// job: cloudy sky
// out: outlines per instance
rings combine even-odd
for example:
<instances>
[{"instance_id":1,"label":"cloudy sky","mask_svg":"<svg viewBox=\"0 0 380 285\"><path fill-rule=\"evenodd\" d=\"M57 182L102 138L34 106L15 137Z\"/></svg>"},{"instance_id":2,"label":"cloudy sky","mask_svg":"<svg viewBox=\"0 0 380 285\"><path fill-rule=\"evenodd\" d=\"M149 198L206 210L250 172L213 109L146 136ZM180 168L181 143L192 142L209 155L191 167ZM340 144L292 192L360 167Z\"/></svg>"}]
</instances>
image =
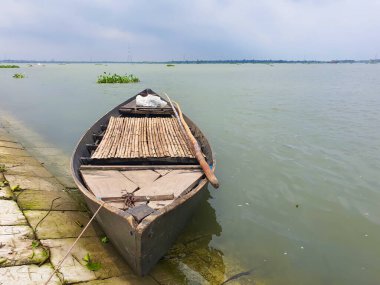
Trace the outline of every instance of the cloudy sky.
<instances>
[{"instance_id":1,"label":"cloudy sky","mask_svg":"<svg viewBox=\"0 0 380 285\"><path fill-rule=\"evenodd\" d=\"M380 57L380 0L200 0L186 1L164 0L141 0L137 1L123 0L49 0L2 0L0 10L0 59L73 60L125 60L143 61L209 59L317 59L321 60L340 59L364 59Z\"/></svg>"}]
</instances>

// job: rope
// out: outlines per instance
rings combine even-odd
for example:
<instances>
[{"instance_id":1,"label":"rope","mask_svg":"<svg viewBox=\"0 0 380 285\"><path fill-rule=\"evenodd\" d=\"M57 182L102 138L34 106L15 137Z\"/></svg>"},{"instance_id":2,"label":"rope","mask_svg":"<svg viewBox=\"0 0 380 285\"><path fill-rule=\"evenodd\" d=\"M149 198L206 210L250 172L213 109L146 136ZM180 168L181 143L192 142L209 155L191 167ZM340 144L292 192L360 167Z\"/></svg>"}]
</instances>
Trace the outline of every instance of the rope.
<instances>
[{"instance_id":1,"label":"rope","mask_svg":"<svg viewBox=\"0 0 380 285\"><path fill-rule=\"evenodd\" d=\"M70 253L78 241L84 233L89 226L100 210L104 205L106 203L102 201L99 207L95 213L93 215L90 220L79 235L69 249L65 255L60 261L56 267L54 271L50 276L48 280L43 284L46 285L47 285L56 272L60 269L60 267L64 261Z\"/></svg>"}]
</instances>

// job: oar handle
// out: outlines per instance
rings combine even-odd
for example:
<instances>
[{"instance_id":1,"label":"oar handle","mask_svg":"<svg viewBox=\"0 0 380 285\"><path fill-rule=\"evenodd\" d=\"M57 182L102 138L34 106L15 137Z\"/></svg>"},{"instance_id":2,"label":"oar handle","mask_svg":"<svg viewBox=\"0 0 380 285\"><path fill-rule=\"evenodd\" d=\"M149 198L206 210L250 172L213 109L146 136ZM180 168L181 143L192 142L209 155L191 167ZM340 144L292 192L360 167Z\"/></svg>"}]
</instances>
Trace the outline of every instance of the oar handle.
<instances>
[{"instance_id":1,"label":"oar handle","mask_svg":"<svg viewBox=\"0 0 380 285\"><path fill-rule=\"evenodd\" d=\"M219 183L218 180L206 161L201 151L201 149L197 141L193 135L192 134L190 129L187 124L182 115L182 112L178 104L179 103L176 103L180 116L178 115L177 111L173 105L172 101L166 93L164 93L169 101L169 102L178 121L180 127L185 137L186 137L195 157L198 161L202 169L206 176L206 177L212 186L217 189L219 187Z\"/></svg>"}]
</instances>

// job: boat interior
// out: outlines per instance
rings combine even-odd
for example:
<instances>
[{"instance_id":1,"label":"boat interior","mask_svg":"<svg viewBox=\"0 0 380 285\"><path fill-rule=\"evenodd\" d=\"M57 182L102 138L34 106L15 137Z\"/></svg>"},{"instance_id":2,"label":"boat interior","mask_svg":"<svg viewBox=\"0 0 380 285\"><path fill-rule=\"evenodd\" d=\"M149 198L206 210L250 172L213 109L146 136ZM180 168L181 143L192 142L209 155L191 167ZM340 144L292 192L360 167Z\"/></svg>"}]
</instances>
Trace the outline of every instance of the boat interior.
<instances>
[{"instance_id":1,"label":"boat interior","mask_svg":"<svg viewBox=\"0 0 380 285\"><path fill-rule=\"evenodd\" d=\"M89 155L81 158L80 174L87 189L98 198L123 212L127 212L133 216L138 224L148 215L169 205L198 186L204 175L192 152L188 142L169 103L164 107L138 107L135 99L118 107L118 112L110 116L106 124L99 126L99 130L93 134L93 144L86 144ZM158 95L148 88L138 95L145 96L149 94ZM195 135L200 136L200 131L193 125L189 125Z\"/></svg>"}]
</instances>

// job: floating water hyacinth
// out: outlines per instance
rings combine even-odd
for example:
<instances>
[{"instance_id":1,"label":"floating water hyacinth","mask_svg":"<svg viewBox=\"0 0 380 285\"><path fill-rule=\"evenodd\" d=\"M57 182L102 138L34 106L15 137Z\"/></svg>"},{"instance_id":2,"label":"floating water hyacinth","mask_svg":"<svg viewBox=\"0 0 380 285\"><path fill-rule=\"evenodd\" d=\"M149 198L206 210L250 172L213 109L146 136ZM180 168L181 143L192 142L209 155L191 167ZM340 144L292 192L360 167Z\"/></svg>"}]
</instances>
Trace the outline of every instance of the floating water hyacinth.
<instances>
[{"instance_id":1,"label":"floating water hyacinth","mask_svg":"<svg viewBox=\"0 0 380 285\"><path fill-rule=\"evenodd\" d=\"M17 65L0 65L0 68L19 68L19 66Z\"/></svg>"},{"instance_id":2,"label":"floating water hyacinth","mask_svg":"<svg viewBox=\"0 0 380 285\"><path fill-rule=\"evenodd\" d=\"M17 73L13 75L13 78L18 78L16 79L25 78L25 75L20 73Z\"/></svg>"},{"instance_id":3,"label":"floating water hyacinth","mask_svg":"<svg viewBox=\"0 0 380 285\"><path fill-rule=\"evenodd\" d=\"M127 74L123 76L123 75L114 74L112 75L109 73L103 72L105 73L99 76L98 77L97 83L136 83L140 81L139 78L138 78L132 74L129 75Z\"/></svg>"}]
</instances>

